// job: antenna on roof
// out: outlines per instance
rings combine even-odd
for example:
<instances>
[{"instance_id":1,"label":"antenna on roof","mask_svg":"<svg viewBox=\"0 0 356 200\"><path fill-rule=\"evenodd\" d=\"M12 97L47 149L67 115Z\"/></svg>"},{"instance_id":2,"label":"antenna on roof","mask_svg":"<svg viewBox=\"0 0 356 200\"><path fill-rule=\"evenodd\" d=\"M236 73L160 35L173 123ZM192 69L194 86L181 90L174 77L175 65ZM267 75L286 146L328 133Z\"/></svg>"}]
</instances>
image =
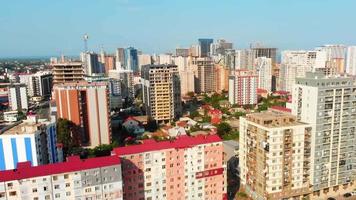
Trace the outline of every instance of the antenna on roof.
<instances>
[{"instance_id":1,"label":"antenna on roof","mask_svg":"<svg viewBox=\"0 0 356 200\"><path fill-rule=\"evenodd\" d=\"M87 33L85 33L83 37L84 44L84 48L85 52L88 52L88 41L89 37Z\"/></svg>"}]
</instances>

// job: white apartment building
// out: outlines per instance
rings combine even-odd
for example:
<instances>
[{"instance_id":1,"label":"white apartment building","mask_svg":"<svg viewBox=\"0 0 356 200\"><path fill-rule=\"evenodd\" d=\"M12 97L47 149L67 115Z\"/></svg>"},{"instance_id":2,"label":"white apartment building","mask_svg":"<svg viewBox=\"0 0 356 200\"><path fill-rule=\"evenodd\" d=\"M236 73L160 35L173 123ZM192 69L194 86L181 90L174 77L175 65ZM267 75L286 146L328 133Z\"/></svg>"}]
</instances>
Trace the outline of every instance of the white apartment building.
<instances>
[{"instance_id":1,"label":"white apartment building","mask_svg":"<svg viewBox=\"0 0 356 200\"><path fill-rule=\"evenodd\" d=\"M0 133L0 170L8 170L15 169L18 163L28 161L34 166L51 163L59 162L63 161L62 149L57 147L57 139L56 124L44 120L40 120L39 122L29 119L19 124L15 124L8 127Z\"/></svg>"},{"instance_id":2,"label":"white apartment building","mask_svg":"<svg viewBox=\"0 0 356 200\"><path fill-rule=\"evenodd\" d=\"M10 84L9 87L8 93L9 103L10 109L14 111L15 110L21 111L22 110L27 110L28 108L28 98L26 85L22 84Z\"/></svg>"},{"instance_id":3,"label":"white apartment building","mask_svg":"<svg viewBox=\"0 0 356 200\"><path fill-rule=\"evenodd\" d=\"M246 105L252 105L257 104L257 95L258 81L258 77L253 71L247 70L242 70L235 70L231 76L229 76L229 101L231 104Z\"/></svg>"},{"instance_id":4,"label":"white apartment building","mask_svg":"<svg viewBox=\"0 0 356 200\"><path fill-rule=\"evenodd\" d=\"M69 157L67 162L53 164L33 167L27 162L20 164L17 170L0 171L0 200L16 200L21 199L42 200L49 199L56 200L79 199L114 200L123 200L123 189L120 159L115 156L110 156L108 157L99 157L82 160L78 157Z\"/></svg>"},{"instance_id":5,"label":"white apartment building","mask_svg":"<svg viewBox=\"0 0 356 200\"><path fill-rule=\"evenodd\" d=\"M255 59L255 69L257 73L258 77L258 88L267 90L267 91L271 92L272 90L272 59L270 58L263 57L259 57Z\"/></svg>"},{"instance_id":6,"label":"white apartment building","mask_svg":"<svg viewBox=\"0 0 356 200\"><path fill-rule=\"evenodd\" d=\"M244 187L249 195L255 200L276 199L296 199L301 198L309 193L309 180L308 171L310 167L310 152L311 126L297 121L296 117L286 113L275 111L265 111L267 112L249 114L245 117L240 117L240 136L239 143L240 173L241 183Z\"/></svg>"},{"instance_id":7,"label":"white apartment building","mask_svg":"<svg viewBox=\"0 0 356 200\"><path fill-rule=\"evenodd\" d=\"M347 50L347 54L346 69L346 73L350 75L356 76L356 46L349 46Z\"/></svg>"},{"instance_id":8,"label":"white apartment building","mask_svg":"<svg viewBox=\"0 0 356 200\"><path fill-rule=\"evenodd\" d=\"M297 78L292 93L292 113L297 116L300 121L311 124L312 128L311 153L312 158L310 171L311 179L311 183L315 192L322 190L326 192L333 187L337 188L338 186L351 184L354 180L355 175L354 166L354 160L356 159L355 148L356 138L355 134L356 110L356 86L355 82L352 78L343 76L326 76L322 73L307 73L305 78Z\"/></svg>"},{"instance_id":9,"label":"white apartment building","mask_svg":"<svg viewBox=\"0 0 356 200\"><path fill-rule=\"evenodd\" d=\"M281 64L280 75L280 89L284 91L288 91L291 92L292 90L293 85L295 82L296 77L304 77L306 72L311 71L312 71L313 67L312 65L313 61L311 61L312 57L311 55L310 57L311 52L305 51L283 51L282 54Z\"/></svg>"}]
</instances>

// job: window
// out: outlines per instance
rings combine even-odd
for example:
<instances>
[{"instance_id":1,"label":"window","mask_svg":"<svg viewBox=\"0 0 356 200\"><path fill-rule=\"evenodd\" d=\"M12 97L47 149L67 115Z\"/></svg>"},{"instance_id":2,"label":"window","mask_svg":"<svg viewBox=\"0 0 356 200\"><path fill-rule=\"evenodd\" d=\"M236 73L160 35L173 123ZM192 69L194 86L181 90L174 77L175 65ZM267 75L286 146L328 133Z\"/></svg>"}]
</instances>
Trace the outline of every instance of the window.
<instances>
[{"instance_id":1,"label":"window","mask_svg":"<svg viewBox=\"0 0 356 200\"><path fill-rule=\"evenodd\" d=\"M9 194L9 196L16 196L16 191L11 191Z\"/></svg>"},{"instance_id":2,"label":"window","mask_svg":"<svg viewBox=\"0 0 356 200\"><path fill-rule=\"evenodd\" d=\"M56 193L55 196L55 198L60 198L60 194L58 193Z\"/></svg>"},{"instance_id":3,"label":"window","mask_svg":"<svg viewBox=\"0 0 356 200\"><path fill-rule=\"evenodd\" d=\"M37 191L37 188L33 188L32 191L34 193L38 192Z\"/></svg>"},{"instance_id":4,"label":"window","mask_svg":"<svg viewBox=\"0 0 356 200\"><path fill-rule=\"evenodd\" d=\"M59 179L58 178L57 176L53 176L53 178L51 178L55 181Z\"/></svg>"},{"instance_id":5,"label":"window","mask_svg":"<svg viewBox=\"0 0 356 200\"><path fill-rule=\"evenodd\" d=\"M55 185L54 188L55 189L59 189L60 188L59 185Z\"/></svg>"},{"instance_id":6,"label":"window","mask_svg":"<svg viewBox=\"0 0 356 200\"><path fill-rule=\"evenodd\" d=\"M66 183L65 186L66 187L70 187L70 183Z\"/></svg>"}]
</instances>

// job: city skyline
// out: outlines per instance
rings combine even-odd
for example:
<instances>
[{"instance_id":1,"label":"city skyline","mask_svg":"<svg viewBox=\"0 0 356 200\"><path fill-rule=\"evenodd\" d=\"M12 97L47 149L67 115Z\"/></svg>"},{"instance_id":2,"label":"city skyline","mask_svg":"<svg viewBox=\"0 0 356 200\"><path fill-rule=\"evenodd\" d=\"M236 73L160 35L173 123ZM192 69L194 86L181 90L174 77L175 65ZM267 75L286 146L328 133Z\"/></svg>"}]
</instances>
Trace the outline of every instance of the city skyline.
<instances>
[{"instance_id":1,"label":"city skyline","mask_svg":"<svg viewBox=\"0 0 356 200\"><path fill-rule=\"evenodd\" d=\"M108 52L114 52L114 48L133 46L147 53L156 53L173 52L176 47L188 47L192 44L198 43L198 38L223 38L234 43L234 48L247 48L250 43L259 42L267 46L277 47L281 50L291 49L310 49L325 44L340 44L351 45L356 44L356 39L351 36L356 32L356 27L350 26L351 19L356 17L352 9L356 6L356 2L349 0L335 1L331 0L297 1L270 1L254 0L246 2L238 1L227 1L223 3L216 1L180 1L138 0L134 1L126 0L90 1L71 1L49 2L42 0L37 0L29 2L16 2L12 1L2 3L3 10L0 15L1 31L0 44L0 58L14 57L53 56L62 54L67 55L78 55L85 47L81 37L86 33L90 34L88 45L90 50L99 51L101 46Z\"/></svg>"}]
</instances>

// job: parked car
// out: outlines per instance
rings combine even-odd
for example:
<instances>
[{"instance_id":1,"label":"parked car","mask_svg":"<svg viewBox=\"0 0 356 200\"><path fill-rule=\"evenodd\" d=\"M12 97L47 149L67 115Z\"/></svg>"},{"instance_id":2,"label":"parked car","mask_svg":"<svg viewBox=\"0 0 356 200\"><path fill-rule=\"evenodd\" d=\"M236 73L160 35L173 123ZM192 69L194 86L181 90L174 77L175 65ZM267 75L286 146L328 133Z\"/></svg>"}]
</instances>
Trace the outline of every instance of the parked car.
<instances>
[{"instance_id":1,"label":"parked car","mask_svg":"<svg viewBox=\"0 0 356 200\"><path fill-rule=\"evenodd\" d=\"M327 200L336 200L336 199L332 197L328 197L330 198L327 198Z\"/></svg>"}]
</instances>

